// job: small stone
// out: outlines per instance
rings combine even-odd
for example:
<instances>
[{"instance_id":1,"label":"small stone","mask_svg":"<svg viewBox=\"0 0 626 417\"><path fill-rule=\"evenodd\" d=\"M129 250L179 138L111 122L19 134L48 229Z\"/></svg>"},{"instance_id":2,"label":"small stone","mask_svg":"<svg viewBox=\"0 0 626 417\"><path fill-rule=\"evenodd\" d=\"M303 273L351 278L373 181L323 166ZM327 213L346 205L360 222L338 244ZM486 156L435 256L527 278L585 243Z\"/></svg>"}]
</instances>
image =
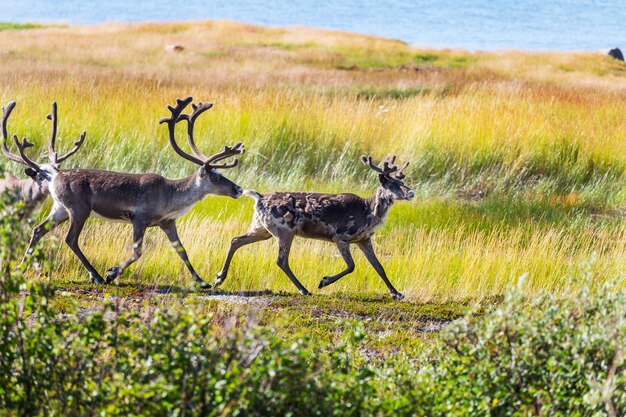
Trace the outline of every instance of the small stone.
<instances>
[{"instance_id":1,"label":"small stone","mask_svg":"<svg viewBox=\"0 0 626 417\"><path fill-rule=\"evenodd\" d=\"M610 50L609 49L608 56L621 61L624 61L624 57L622 51L618 48L614 48Z\"/></svg>"},{"instance_id":2,"label":"small stone","mask_svg":"<svg viewBox=\"0 0 626 417\"><path fill-rule=\"evenodd\" d=\"M168 52L182 52L185 48L181 45L174 44L170 44L165 46L165 50Z\"/></svg>"}]
</instances>

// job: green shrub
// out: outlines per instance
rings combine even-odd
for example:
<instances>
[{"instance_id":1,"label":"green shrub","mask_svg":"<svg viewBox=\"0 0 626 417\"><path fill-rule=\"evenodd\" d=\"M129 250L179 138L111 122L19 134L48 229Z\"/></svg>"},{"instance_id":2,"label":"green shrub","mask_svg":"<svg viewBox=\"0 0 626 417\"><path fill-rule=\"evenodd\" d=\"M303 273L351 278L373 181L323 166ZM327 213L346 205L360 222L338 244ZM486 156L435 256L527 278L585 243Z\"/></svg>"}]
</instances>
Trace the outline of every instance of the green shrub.
<instances>
[{"instance_id":1,"label":"green shrub","mask_svg":"<svg viewBox=\"0 0 626 417\"><path fill-rule=\"evenodd\" d=\"M198 315L195 306L186 302L148 306L141 312L124 310L122 300L106 297L98 310L84 314L74 309L58 315L49 306L55 290L45 277L49 266L39 251L19 264L26 236L18 208L9 207L5 197L0 202L0 415L127 416L239 415L244 416L508 416L547 415L580 416L623 415L626 411L626 366L623 355L626 344L626 295L618 284L593 285L594 277L590 271L585 276L590 285L563 298L547 293L529 301L520 290L511 291L497 308L485 315L470 315L452 325L441 337L418 353L403 353L387 359L365 359L362 332L358 327L336 345L305 337L285 340L275 336L271 328L262 329L240 321L227 324L214 315ZM39 279L25 279L25 264L36 270Z\"/></svg>"},{"instance_id":2,"label":"green shrub","mask_svg":"<svg viewBox=\"0 0 626 417\"><path fill-rule=\"evenodd\" d=\"M550 416L580 416L623 415L626 411L626 364L624 360L624 347L626 343L626 294L614 284L589 286L563 298L546 293L530 301L518 290L509 293L501 306L482 317L469 316L445 330L441 343L423 355L415 364L408 366L401 365L398 380L393 382L394 390L403 393L406 414L460 416L474 415L517 416L539 415Z\"/></svg>"},{"instance_id":3,"label":"green shrub","mask_svg":"<svg viewBox=\"0 0 626 417\"><path fill-rule=\"evenodd\" d=\"M0 285L0 415L91 415L156 416L197 415L209 416L234 415L258 416L273 415L359 415L370 395L363 395L369 388L366 376L372 373L368 368L354 369L350 360L355 343L361 336L356 331L341 345L317 352L307 340L287 342L272 335L271 330L255 329L239 324L223 326L211 316L196 316L193 306L164 306L141 313L124 311L119 300L104 299L99 310L82 316L77 310L59 316L48 308L55 289L44 279L25 279L24 274L25 265L39 264L44 273L49 267L41 254L27 258L24 265L17 262L23 252L26 233L14 210L3 202L0 206L2 217L0 224L2 278Z\"/></svg>"}]
</instances>

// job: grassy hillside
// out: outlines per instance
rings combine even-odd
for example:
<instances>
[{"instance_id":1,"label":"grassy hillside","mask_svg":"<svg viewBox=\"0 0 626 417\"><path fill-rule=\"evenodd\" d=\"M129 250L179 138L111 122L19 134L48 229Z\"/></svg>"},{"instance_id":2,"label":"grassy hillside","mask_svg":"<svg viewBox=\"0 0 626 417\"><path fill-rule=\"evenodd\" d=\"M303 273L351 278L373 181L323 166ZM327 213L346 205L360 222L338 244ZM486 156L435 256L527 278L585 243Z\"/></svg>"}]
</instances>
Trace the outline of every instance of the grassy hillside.
<instances>
[{"instance_id":1,"label":"grassy hillside","mask_svg":"<svg viewBox=\"0 0 626 417\"><path fill-rule=\"evenodd\" d=\"M166 129L156 123L176 97L191 95L197 100L215 102L215 107L200 119L196 128L199 147L206 153L241 140L248 150L240 167L225 174L244 187L265 191L284 189L372 194L378 184L375 176L359 163L358 156L369 152L377 160L390 153L410 162L408 174L419 195L415 202L398 204L376 238L376 249L393 283L413 301L459 301L497 296L522 274L528 273L530 294L545 288L558 293L575 286L580 267L592 263L598 276L609 277L623 273L626 261L626 229L622 220L626 195L623 172L626 165L626 65L596 53L469 53L462 51L419 50L398 41L306 28L265 28L218 20L218 22L23 28L9 25L0 32L0 102L17 101L18 105L10 121L10 131L44 145L50 131L45 117L54 99L59 103L60 144L67 147L85 129L88 133L86 146L66 166L138 172L156 172L172 178L190 174L196 167L178 157L167 144ZM231 238L245 231L252 212L252 200L209 197L180 222L180 234L198 271L209 282L220 268ZM268 241L239 250L224 289L234 291L296 291L275 264L276 242ZM146 234L144 257L121 280L136 285L191 285L185 269L159 230ZM131 246L131 227L91 220L83 236L83 250L101 272L126 258ZM321 277L343 269L343 263L331 244L299 240L294 245L291 267L307 288L314 291ZM355 252L357 271L320 292L385 294L385 287L360 254ZM53 278L69 288L88 280L87 275L67 246L53 252L58 270ZM183 52L167 52L165 45L182 44ZM7 162L5 170L19 172L20 168ZM67 225L55 233L62 241Z\"/></svg>"}]
</instances>

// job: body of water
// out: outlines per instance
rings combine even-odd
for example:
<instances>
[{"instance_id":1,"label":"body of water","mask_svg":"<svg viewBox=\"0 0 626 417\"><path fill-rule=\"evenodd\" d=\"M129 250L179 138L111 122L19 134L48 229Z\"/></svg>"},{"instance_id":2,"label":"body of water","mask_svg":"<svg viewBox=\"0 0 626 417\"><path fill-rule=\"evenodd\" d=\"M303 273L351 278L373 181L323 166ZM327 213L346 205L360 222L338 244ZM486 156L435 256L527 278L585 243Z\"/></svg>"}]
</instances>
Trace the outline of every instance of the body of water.
<instances>
[{"instance_id":1,"label":"body of water","mask_svg":"<svg viewBox=\"0 0 626 417\"><path fill-rule=\"evenodd\" d=\"M302 25L371 34L402 40L417 46L463 48L471 50L516 49L547 50L596 50L618 46L626 48L626 4L621 1L539 0L518 1L502 0L462 1L454 0L425 0L412 2L395 0L340 0L324 1L312 0L263 2L258 0L187 0L183 1L147 0L0 0L0 21L87 24L115 21L122 22L230 19L269 26Z\"/></svg>"}]
</instances>

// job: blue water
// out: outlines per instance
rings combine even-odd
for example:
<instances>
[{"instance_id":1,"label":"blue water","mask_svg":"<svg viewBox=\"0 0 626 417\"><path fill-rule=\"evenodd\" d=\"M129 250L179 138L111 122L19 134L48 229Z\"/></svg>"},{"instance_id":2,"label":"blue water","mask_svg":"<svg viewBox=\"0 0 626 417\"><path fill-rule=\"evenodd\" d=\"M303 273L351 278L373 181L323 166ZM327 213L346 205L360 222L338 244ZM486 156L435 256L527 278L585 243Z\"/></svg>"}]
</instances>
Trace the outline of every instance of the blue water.
<instances>
[{"instance_id":1,"label":"blue water","mask_svg":"<svg viewBox=\"0 0 626 417\"><path fill-rule=\"evenodd\" d=\"M103 0L0 0L0 21L87 24L113 21L124 22L219 19L224 18L270 26L299 25L338 29L399 39L418 46L465 48L471 50L486 50L514 48L540 50L597 50L617 46L626 47L626 3L622 1L538 0L521 1L501 0L461 1L455 0L425 0L412 2L396 0L304 0L300 1L282 0L267 2L256 0Z\"/></svg>"}]
</instances>

